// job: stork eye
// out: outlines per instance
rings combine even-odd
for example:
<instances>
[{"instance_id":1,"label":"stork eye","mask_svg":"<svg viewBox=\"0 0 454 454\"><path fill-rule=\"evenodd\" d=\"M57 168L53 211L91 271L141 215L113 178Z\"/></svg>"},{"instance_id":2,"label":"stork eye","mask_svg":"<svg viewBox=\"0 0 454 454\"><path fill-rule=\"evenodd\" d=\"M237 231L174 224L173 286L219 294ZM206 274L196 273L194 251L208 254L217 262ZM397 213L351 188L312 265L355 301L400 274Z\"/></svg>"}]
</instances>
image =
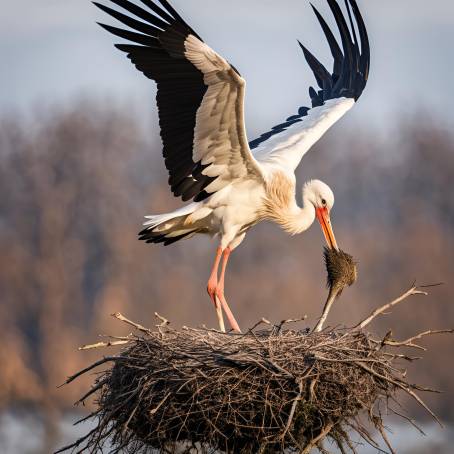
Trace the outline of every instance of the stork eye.
<instances>
[{"instance_id":1,"label":"stork eye","mask_svg":"<svg viewBox=\"0 0 454 454\"><path fill-rule=\"evenodd\" d=\"M327 205L327 201L324 199L322 199L321 202L323 206L326 206Z\"/></svg>"}]
</instances>

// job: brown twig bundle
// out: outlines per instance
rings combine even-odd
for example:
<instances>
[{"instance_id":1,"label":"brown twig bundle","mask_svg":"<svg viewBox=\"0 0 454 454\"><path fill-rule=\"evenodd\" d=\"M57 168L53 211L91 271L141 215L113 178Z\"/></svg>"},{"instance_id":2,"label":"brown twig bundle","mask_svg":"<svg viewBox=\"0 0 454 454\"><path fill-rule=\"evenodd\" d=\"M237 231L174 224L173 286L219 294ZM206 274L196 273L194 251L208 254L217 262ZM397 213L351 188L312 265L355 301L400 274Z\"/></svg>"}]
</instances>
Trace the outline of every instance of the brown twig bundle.
<instances>
[{"instance_id":1,"label":"brown twig bundle","mask_svg":"<svg viewBox=\"0 0 454 454\"><path fill-rule=\"evenodd\" d=\"M69 378L68 382L104 363L112 362L113 366L99 375L94 386L79 402L96 393L97 410L89 416L98 420L95 429L72 445L59 451L100 452L107 444L113 452L143 453L148 452L179 453L188 452L263 453L288 452L309 453L314 447L323 453L328 452L322 442L328 437L343 453L356 450L350 438L355 431L368 443L378 446L367 428L372 424L381 434L392 453L383 428L382 410L388 410L398 390L403 390L431 412L415 392L420 391L433 391L407 382L404 371L398 368L398 362L417 359L389 349L404 347L423 348L413 342L424 336L448 331L429 331L402 342L393 341L389 335L379 340L362 330L374 318L410 295L424 293L413 287L405 295L375 311L367 319L350 329L326 329L322 332L288 329L292 319L275 326L264 320L244 334L225 334L214 330L184 328L180 331L170 329L165 319L152 331L117 314L117 318L135 327L139 334L83 347L84 349L124 344L123 351L117 356L107 357ZM267 330L259 329L259 324L267 324Z\"/></svg>"}]
</instances>

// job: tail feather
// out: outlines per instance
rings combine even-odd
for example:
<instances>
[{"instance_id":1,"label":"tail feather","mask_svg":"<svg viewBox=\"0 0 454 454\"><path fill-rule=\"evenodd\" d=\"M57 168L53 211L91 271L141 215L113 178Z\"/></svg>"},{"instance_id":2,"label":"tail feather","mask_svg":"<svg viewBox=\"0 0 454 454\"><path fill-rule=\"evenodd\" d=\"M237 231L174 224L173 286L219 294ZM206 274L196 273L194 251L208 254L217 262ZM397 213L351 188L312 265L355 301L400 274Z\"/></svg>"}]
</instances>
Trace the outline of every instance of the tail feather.
<instances>
[{"instance_id":1,"label":"tail feather","mask_svg":"<svg viewBox=\"0 0 454 454\"><path fill-rule=\"evenodd\" d=\"M164 234L155 233L145 230L138 235L142 235L138 238L144 241L148 244L153 244L151 243L157 244L161 243L165 246L172 244L180 240L187 238L191 235L195 235L198 231L190 231L184 234L178 236L172 237L167 236Z\"/></svg>"},{"instance_id":2,"label":"tail feather","mask_svg":"<svg viewBox=\"0 0 454 454\"><path fill-rule=\"evenodd\" d=\"M149 220L142 225L151 227L149 228L154 228L168 221L170 221L180 217L192 214L197 209L199 204L195 203L191 203L183 207L172 212L159 215L155 215L145 216L145 218Z\"/></svg>"},{"instance_id":3,"label":"tail feather","mask_svg":"<svg viewBox=\"0 0 454 454\"><path fill-rule=\"evenodd\" d=\"M174 243L180 240L191 237L203 230L202 226L196 223L213 211L202 206L198 203L193 203L173 212L160 215L145 216L148 220L143 225L147 227L139 233L139 239L148 243L162 243L166 246Z\"/></svg>"}]
</instances>

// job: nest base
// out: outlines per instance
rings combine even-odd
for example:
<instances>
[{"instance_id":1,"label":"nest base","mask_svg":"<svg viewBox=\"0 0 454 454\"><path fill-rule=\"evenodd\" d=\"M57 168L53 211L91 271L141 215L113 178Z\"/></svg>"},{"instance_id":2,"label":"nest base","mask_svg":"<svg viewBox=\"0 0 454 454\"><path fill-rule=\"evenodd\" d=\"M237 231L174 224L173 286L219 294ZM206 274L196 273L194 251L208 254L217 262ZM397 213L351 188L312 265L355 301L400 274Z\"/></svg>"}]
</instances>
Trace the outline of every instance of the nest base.
<instances>
[{"instance_id":1,"label":"nest base","mask_svg":"<svg viewBox=\"0 0 454 454\"><path fill-rule=\"evenodd\" d=\"M376 427L392 453L383 425L382 412L393 411L389 403L397 401L397 391L403 391L413 397L436 418L415 392L432 391L407 382L405 371L399 368L400 363L417 359L400 352L401 347L421 348L413 342L427 335L452 331L427 331L403 342L394 341L389 335L380 340L363 330L374 317L406 298L400 298L373 312L369 318L350 329L327 329L320 331L289 329L290 320L274 326L264 320L245 334L223 333L214 330L185 328L179 331L169 328L167 320L160 317L161 322L154 332L115 313L115 317L135 327L138 333L88 346L82 349L123 345L120 355L106 357L68 379L67 383L103 364L112 363L110 367L99 374L93 387L79 402L95 395L96 410L89 417L96 419L97 425L94 430L73 444L58 451L97 452L107 445L112 453L140 453L151 452L174 453L242 453L246 454L286 452L308 454L314 447L323 453L328 452L323 443L327 438L343 452L356 452L350 437L355 431L366 443L379 447L369 430ZM421 293L414 288L406 296ZM261 323L267 323L267 329L262 329Z\"/></svg>"}]
</instances>

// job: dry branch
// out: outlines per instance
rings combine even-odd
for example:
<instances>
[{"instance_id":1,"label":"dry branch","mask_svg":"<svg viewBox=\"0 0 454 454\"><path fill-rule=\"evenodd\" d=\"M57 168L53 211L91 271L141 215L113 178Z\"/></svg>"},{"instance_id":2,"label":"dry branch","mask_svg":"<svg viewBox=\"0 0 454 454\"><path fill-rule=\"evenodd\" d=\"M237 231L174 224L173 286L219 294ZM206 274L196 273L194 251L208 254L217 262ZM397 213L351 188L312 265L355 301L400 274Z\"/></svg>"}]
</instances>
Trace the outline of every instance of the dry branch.
<instances>
[{"instance_id":1,"label":"dry branch","mask_svg":"<svg viewBox=\"0 0 454 454\"><path fill-rule=\"evenodd\" d=\"M130 341L130 339L127 339L123 340L116 340L105 342L100 342L92 344L90 344L79 347L79 350L87 350L101 348L117 346L128 344Z\"/></svg>"},{"instance_id":2,"label":"dry branch","mask_svg":"<svg viewBox=\"0 0 454 454\"><path fill-rule=\"evenodd\" d=\"M425 351L427 350L425 348L413 343L416 340L422 339L422 338L434 335L445 334L450 334L454 333L454 330L451 329L447 330L428 330L418 334L406 340L402 341L395 341L387 339L381 342L385 345L397 347L403 347L403 346L412 348L421 349Z\"/></svg>"},{"instance_id":3,"label":"dry branch","mask_svg":"<svg viewBox=\"0 0 454 454\"><path fill-rule=\"evenodd\" d=\"M364 320L355 326L354 329L363 329L369 325L376 317L384 313L393 307L399 304L404 301L411 296L418 295L422 295L427 296L428 294L427 292L419 290L419 288L413 285L409 290L399 297L387 304L375 310Z\"/></svg>"}]
</instances>

